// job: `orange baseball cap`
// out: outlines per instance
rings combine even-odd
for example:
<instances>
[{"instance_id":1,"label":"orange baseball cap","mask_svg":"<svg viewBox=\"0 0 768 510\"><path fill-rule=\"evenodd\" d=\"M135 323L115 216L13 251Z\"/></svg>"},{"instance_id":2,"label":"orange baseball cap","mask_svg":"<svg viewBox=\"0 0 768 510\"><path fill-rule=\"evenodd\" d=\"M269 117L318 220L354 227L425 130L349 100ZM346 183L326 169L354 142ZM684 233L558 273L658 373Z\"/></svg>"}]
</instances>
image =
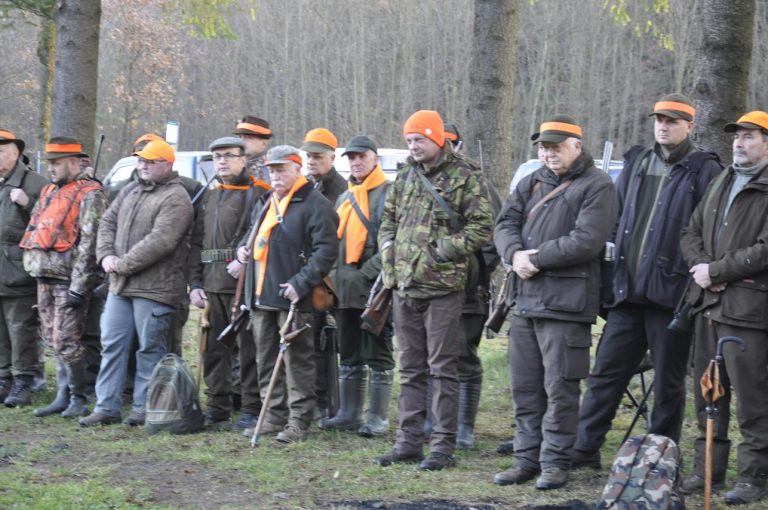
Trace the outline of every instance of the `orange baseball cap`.
<instances>
[{"instance_id":1,"label":"orange baseball cap","mask_svg":"<svg viewBox=\"0 0 768 510\"><path fill-rule=\"evenodd\" d=\"M175 160L175 152L172 146L167 143L163 140L152 140L140 151L134 153L133 155L149 161L164 160L173 163Z\"/></svg>"},{"instance_id":2,"label":"orange baseball cap","mask_svg":"<svg viewBox=\"0 0 768 510\"><path fill-rule=\"evenodd\" d=\"M314 128L306 133L301 150L307 152L315 153L326 152L334 152L338 145L337 139L331 131L325 128Z\"/></svg>"},{"instance_id":3,"label":"orange baseball cap","mask_svg":"<svg viewBox=\"0 0 768 510\"><path fill-rule=\"evenodd\" d=\"M134 149L138 145L142 143L146 143L150 142L154 140L165 140L162 137L154 133L145 133L135 140L133 144Z\"/></svg>"},{"instance_id":4,"label":"orange baseball cap","mask_svg":"<svg viewBox=\"0 0 768 510\"><path fill-rule=\"evenodd\" d=\"M753 111L743 115L734 123L728 123L724 128L724 132L735 132L738 128L753 129L760 129L763 133L768 134L768 113L761 111Z\"/></svg>"},{"instance_id":5,"label":"orange baseball cap","mask_svg":"<svg viewBox=\"0 0 768 510\"><path fill-rule=\"evenodd\" d=\"M445 141L444 124L439 112L428 110L420 110L410 116L404 125L403 132L404 136L414 133L420 134L431 140L440 147L444 147Z\"/></svg>"},{"instance_id":6,"label":"orange baseball cap","mask_svg":"<svg viewBox=\"0 0 768 510\"><path fill-rule=\"evenodd\" d=\"M687 96L677 93L664 95L654 106L654 111L648 116L661 115L674 119L683 119L687 121L693 121L696 114L696 110L692 101Z\"/></svg>"}]
</instances>

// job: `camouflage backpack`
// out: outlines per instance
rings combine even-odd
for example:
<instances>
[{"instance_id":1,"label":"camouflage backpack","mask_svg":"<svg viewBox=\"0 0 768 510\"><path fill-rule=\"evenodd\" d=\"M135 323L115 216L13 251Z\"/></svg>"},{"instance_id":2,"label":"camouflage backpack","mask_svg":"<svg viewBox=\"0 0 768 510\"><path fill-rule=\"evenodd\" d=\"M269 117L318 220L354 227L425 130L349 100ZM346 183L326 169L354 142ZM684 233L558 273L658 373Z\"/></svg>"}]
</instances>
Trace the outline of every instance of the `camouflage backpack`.
<instances>
[{"instance_id":1,"label":"camouflage backpack","mask_svg":"<svg viewBox=\"0 0 768 510\"><path fill-rule=\"evenodd\" d=\"M649 434L631 437L622 445L613 464L609 478L601 497L595 506L595 510L684 510L685 506L679 489L680 479L680 450L673 440L661 435Z\"/></svg>"},{"instance_id":2,"label":"camouflage backpack","mask_svg":"<svg viewBox=\"0 0 768 510\"><path fill-rule=\"evenodd\" d=\"M147 397L145 425L150 434L162 431L167 431L173 434L182 434L200 431L203 427L204 417L200 407L198 389L191 372L185 361L174 353L168 353L157 364L154 369L150 380Z\"/></svg>"}]
</instances>

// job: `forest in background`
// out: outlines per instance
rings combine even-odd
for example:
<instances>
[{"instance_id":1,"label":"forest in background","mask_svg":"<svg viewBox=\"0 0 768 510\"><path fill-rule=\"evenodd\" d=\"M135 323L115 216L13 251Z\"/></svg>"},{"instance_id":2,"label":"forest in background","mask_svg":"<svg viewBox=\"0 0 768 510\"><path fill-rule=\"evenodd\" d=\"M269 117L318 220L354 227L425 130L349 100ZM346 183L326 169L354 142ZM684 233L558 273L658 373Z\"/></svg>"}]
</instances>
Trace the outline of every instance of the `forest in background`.
<instances>
[{"instance_id":1,"label":"forest in background","mask_svg":"<svg viewBox=\"0 0 768 510\"><path fill-rule=\"evenodd\" d=\"M255 0L254 16L245 10L229 12L226 19L237 39L195 37L179 12L152 0L103 0L100 31L97 131L106 135L101 172L130 151L131 142L144 131L163 132L167 119L180 122L180 150L204 149L211 140L228 133L237 119L248 113L268 119L275 132L275 143L299 144L306 130L322 125L334 131L343 145L354 134L367 133L383 147L404 147L401 131L404 120L418 108L436 109L461 128L468 120L473 2L458 0L410 2L403 0L329 0L324 2ZM604 139L613 140L619 155L632 144L652 141L652 125L647 116L658 96L674 91L692 94L694 53L702 29L696 22L701 0L669 0L669 10L655 12L651 1L627 2L625 15L617 16L604 0L528 0L520 2L513 114L512 161L483 161L491 170L508 172L532 155L529 137L545 115L568 112L584 125L587 148L599 157ZM0 43L11 50L0 64L0 127L15 131L34 149L42 147L45 72L38 56L38 41L42 33L40 19L14 10L0 21ZM765 0L758 0L747 109L767 109L764 84L768 69L766 57L768 12Z\"/></svg>"}]
</instances>

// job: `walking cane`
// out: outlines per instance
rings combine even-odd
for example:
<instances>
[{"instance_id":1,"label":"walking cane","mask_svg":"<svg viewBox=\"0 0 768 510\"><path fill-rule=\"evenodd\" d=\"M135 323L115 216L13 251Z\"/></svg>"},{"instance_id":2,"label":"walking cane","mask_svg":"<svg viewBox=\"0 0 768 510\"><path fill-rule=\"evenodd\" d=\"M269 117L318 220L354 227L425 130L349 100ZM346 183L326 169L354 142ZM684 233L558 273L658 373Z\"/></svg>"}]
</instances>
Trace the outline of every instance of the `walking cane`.
<instances>
[{"instance_id":1,"label":"walking cane","mask_svg":"<svg viewBox=\"0 0 768 510\"><path fill-rule=\"evenodd\" d=\"M738 344L741 351L745 351L743 339L733 336L726 336L718 340L715 359L711 360L700 380L702 395L707 403L706 410L707 415L705 457L705 491L704 496L705 510L710 510L711 504L713 449L714 426L718 410L716 401L726 393L720 381L720 369L723 363L723 345L728 342L734 342Z\"/></svg>"},{"instance_id":2,"label":"walking cane","mask_svg":"<svg viewBox=\"0 0 768 510\"><path fill-rule=\"evenodd\" d=\"M198 363L196 375L196 384L199 392L201 382L201 378L203 367L203 360L206 347L208 330L210 329L209 315L210 311L209 301L206 298L204 307L199 320L198 356Z\"/></svg>"},{"instance_id":3,"label":"walking cane","mask_svg":"<svg viewBox=\"0 0 768 510\"><path fill-rule=\"evenodd\" d=\"M312 326L306 324L300 328L295 327L294 323L297 311L297 305L292 303L286 320L279 331L280 337L279 351L266 393L262 401L262 405L258 419L251 440L251 448L257 446L259 433L268 410L272 393L276 384L284 355L289 343Z\"/></svg>"}]
</instances>

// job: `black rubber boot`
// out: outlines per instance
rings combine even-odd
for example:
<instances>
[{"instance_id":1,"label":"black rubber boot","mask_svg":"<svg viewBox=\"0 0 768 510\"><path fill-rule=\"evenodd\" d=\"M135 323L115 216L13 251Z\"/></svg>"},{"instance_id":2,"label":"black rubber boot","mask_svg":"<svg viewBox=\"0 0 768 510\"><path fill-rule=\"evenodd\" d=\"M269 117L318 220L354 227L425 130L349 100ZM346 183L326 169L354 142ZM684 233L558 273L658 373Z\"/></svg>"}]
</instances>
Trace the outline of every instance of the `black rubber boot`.
<instances>
[{"instance_id":1,"label":"black rubber boot","mask_svg":"<svg viewBox=\"0 0 768 510\"><path fill-rule=\"evenodd\" d=\"M431 407L433 391L432 386L432 378L428 376L427 381L426 404L426 412L425 419L423 425L424 436L425 442L428 442L430 438L432 430L432 418Z\"/></svg>"},{"instance_id":2,"label":"black rubber boot","mask_svg":"<svg viewBox=\"0 0 768 510\"><path fill-rule=\"evenodd\" d=\"M85 359L81 359L75 362L67 364L67 370L69 378L70 396L69 406L60 414L64 417L81 417L87 415L89 411L86 396L86 392L88 385L88 376L87 367Z\"/></svg>"},{"instance_id":3,"label":"black rubber boot","mask_svg":"<svg viewBox=\"0 0 768 510\"><path fill-rule=\"evenodd\" d=\"M56 361L56 373L57 393L55 399L48 405L42 408L37 408L32 411L35 417L43 417L55 414L59 414L67 408L70 399L69 380L67 370L65 364L57 356Z\"/></svg>"},{"instance_id":4,"label":"black rubber boot","mask_svg":"<svg viewBox=\"0 0 768 510\"><path fill-rule=\"evenodd\" d=\"M364 365L358 366L348 366L340 365L339 370L339 389L340 407L338 413L332 418L320 421L319 428L326 430L334 429L341 430L356 430L363 424L362 409L367 383L368 367Z\"/></svg>"},{"instance_id":5,"label":"black rubber boot","mask_svg":"<svg viewBox=\"0 0 768 510\"><path fill-rule=\"evenodd\" d=\"M459 385L459 407L458 426L456 443L456 447L460 449L471 449L475 447L474 427L480 400L482 385L482 378L469 382L461 382Z\"/></svg>"},{"instance_id":6,"label":"black rubber boot","mask_svg":"<svg viewBox=\"0 0 768 510\"><path fill-rule=\"evenodd\" d=\"M358 429L358 434L364 437L369 437L380 436L386 433L389 427L389 422L388 417L393 378L393 370L387 370L381 371L371 370L369 413L365 423Z\"/></svg>"}]
</instances>

